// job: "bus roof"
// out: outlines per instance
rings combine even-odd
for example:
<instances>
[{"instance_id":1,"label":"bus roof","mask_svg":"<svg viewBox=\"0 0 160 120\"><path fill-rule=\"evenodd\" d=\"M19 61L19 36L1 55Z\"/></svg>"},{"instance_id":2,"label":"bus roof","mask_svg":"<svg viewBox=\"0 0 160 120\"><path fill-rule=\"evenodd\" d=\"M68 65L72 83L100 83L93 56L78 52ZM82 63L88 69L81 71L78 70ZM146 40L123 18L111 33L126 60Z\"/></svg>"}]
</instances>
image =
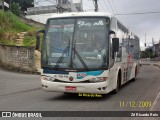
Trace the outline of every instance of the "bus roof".
<instances>
[{"instance_id":1,"label":"bus roof","mask_svg":"<svg viewBox=\"0 0 160 120\"><path fill-rule=\"evenodd\" d=\"M67 17L74 17L87 16L96 16L105 17L109 17L110 18L114 16L110 13L98 12L72 12L70 13L57 14L50 17L51 18L59 18L64 17L62 18Z\"/></svg>"}]
</instances>

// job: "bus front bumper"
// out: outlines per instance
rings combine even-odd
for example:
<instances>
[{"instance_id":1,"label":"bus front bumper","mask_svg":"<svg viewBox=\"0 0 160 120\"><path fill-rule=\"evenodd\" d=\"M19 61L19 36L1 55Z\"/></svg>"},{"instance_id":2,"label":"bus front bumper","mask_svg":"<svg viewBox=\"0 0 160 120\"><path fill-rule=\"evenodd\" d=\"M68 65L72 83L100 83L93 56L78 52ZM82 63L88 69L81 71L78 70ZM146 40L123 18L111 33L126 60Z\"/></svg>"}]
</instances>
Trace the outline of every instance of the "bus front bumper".
<instances>
[{"instance_id":1,"label":"bus front bumper","mask_svg":"<svg viewBox=\"0 0 160 120\"><path fill-rule=\"evenodd\" d=\"M105 94L109 93L107 85L107 81L103 82L93 83L66 83L58 82L54 82L43 80L41 80L43 90L53 92L59 92L74 93L86 93L101 94Z\"/></svg>"}]
</instances>

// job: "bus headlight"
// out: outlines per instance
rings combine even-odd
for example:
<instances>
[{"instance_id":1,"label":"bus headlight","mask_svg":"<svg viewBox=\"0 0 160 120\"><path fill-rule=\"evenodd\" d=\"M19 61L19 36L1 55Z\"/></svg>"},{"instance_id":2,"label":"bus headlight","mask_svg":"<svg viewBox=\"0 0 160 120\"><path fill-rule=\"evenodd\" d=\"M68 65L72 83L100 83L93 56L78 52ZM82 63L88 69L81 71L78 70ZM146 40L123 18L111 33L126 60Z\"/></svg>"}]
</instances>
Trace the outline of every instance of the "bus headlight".
<instances>
[{"instance_id":1,"label":"bus headlight","mask_svg":"<svg viewBox=\"0 0 160 120\"><path fill-rule=\"evenodd\" d=\"M42 75L41 78L41 80L52 81L56 80L55 79L51 77Z\"/></svg>"},{"instance_id":2,"label":"bus headlight","mask_svg":"<svg viewBox=\"0 0 160 120\"><path fill-rule=\"evenodd\" d=\"M95 78L89 79L90 82L103 82L108 80L108 77L99 77Z\"/></svg>"}]
</instances>

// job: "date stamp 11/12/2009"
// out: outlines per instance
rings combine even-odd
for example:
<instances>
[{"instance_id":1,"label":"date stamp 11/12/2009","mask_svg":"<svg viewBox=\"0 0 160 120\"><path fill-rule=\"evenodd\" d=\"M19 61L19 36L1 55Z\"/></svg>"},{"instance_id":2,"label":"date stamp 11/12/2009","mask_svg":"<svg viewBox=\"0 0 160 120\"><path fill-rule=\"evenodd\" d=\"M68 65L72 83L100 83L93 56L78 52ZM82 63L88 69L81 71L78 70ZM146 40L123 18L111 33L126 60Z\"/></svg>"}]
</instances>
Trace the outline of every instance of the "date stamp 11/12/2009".
<instances>
[{"instance_id":1,"label":"date stamp 11/12/2009","mask_svg":"<svg viewBox=\"0 0 160 120\"><path fill-rule=\"evenodd\" d=\"M152 106L152 102L150 101L120 101L119 104L121 108L127 107L134 108L150 108Z\"/></svg>"}]
</instances>

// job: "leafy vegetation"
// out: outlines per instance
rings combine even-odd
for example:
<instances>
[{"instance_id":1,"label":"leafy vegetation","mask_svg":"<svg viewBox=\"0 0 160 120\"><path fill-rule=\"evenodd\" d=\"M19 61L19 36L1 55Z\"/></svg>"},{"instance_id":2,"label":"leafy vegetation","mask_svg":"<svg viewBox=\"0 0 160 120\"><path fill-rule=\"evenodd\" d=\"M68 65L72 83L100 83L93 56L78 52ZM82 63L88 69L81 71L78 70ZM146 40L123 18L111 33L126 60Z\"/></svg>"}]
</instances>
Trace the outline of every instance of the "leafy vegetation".
<instances>
[{"instance_id":1,"label":"leafy vegetation","mask_svg":"<svg viewBox=\"0 0 160 120\"><path fill-rule=\"evenodd\" d=\"M20 7L18 3L12 3L11 9L12 13L13 13L18 16L22 15L21 14L21 12Z\"/></svg>"},{"instance_id":2,"label":"leafy vegetation","mask_svg":"<svg viewBox=\"0 0 160 120\"><path fill-rule=\"evenodd\" d=\"M11 1L11 11L15 14L19 16L21 14L25 11L28 9L26 8L33 7L34 7L33 2L34 4L34 0L5 0L5 2L10 3Z\"/></svg>"},{"instance_id":3,"label":"leafy vegetation","mask_svg":"<svg viewBox=\"0 0 160 120\"><path fill-rule=\"evenodd\" d=\"M33 36L27 36L24 38L23 45L26 46L35 46L36 44L36 38Z\"/></svg>"},{"instance_id":4,"label":"leafy vegetation","mask_svg":"<svg viewBox=\"0 0 160 120\"><path fill-rule=\"evenodd\" d=\"M35 45L35 33L39 28L34 27L27 24L22 21L21 20L21 19L12 13L10 12L6 12L0 11L0 44L12 45L16 45L16 40L18 37L17 33L23 32L27 32L27 34L26 34L23 42L24 46L31 46Z\"/></svg>"},{"instance_id":5,"label":"leafy vegetation","mask_svg":"<svg viewBox=\"0 0 160 120\"><path fill-rule=\"evenodd\" d=\"M157 57L153 55L152 47L149 47L145 49L146 50L142 52L142 58L152 58Z\"/></svg>"},{"instance_id":6,"label":"leafy vegetation","mask_svg":"<svg viewBox=\"0 0 160 120\"><path fill-rule=\"evenodd\" d=\"M26 31L32 28L32 27L24 23L19 19L21 18L19 18L15 15L10 12L6 12L0 11L0 31L3 32L1 31L5 32L7 31L12 32L10 31L15 32L17 32Z\"/></svg>"}]
</instances>

